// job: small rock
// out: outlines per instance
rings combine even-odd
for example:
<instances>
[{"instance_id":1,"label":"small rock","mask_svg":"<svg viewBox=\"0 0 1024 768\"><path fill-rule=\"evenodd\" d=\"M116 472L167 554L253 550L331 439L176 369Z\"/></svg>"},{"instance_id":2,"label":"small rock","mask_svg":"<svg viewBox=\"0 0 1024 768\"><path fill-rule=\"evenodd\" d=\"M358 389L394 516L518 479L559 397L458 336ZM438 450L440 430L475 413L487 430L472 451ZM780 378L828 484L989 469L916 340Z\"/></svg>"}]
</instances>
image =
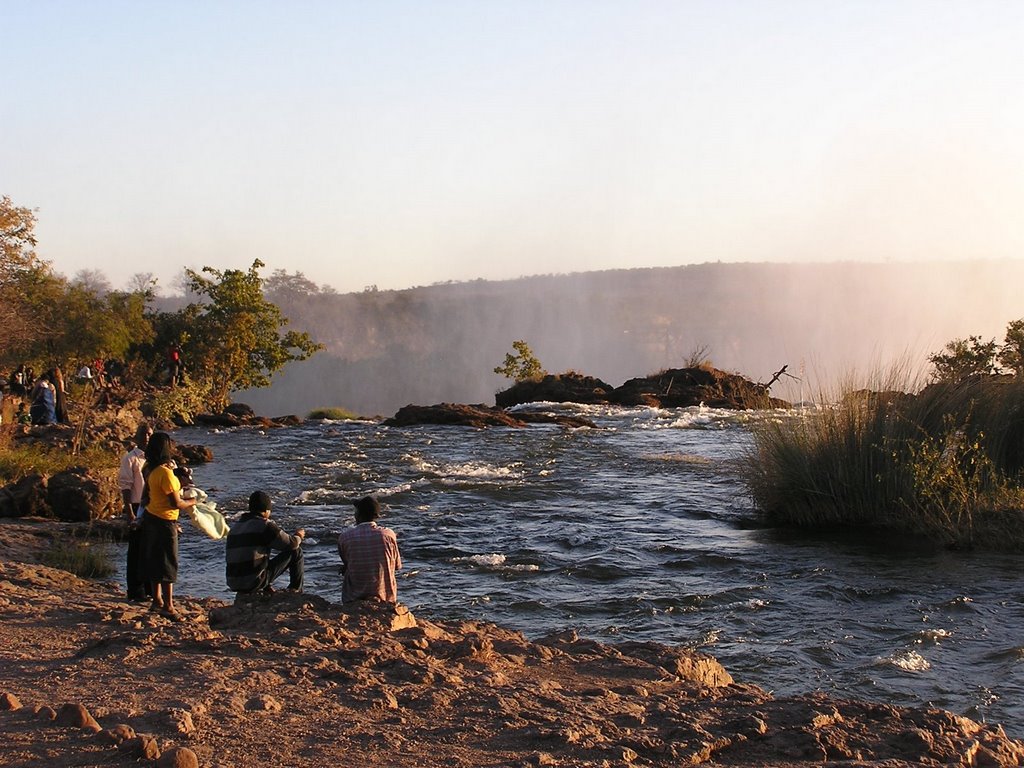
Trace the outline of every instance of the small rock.
<instances>
[{"instance_id":1,"label":"small rock","mask_svg":"<svg viewBox=\"0 0 1024 768\"><path fill-rule=\"evenodd\" d=\"M383 690L374 698L373 705L376 707L395 710L399 709L399 702L396 696L389 690Z\"/></svg>"},{"instance_id":2,"label":"small rock","mask_svg":"<svg viewBox=\"0 0 1024 768\"><path fill-rule=\"evenodd\" d=\"M0 710L14 711L22 708L22 704L16 695L9 693L3 693L0 697Z\"/></svg>"},{"instance_id":3,"label":"small rock","mask_svg":"<svg viewBox=\"0 0 1024 768\"><path fill-rule=\"evenodd\" d=\"M195 727L190 713L182 709L174 709L170 711L170 717L171 721L175 726L178 732L184 735L190 735L195 732Z\"/></svg>"},{"instance_id":4,"label":"small rock","mask_svg":"<svg viewBox=\"0 0 1024 768\"><path fill-rule=\"evenodd\" d=\"M102 729L85 707L79 703L66 703L61 708L56 717L58 724L90 730L94 732L98 732Z\"/></svg>"},{"instance_id":5,"label":"small rock","mask_svg":"<svg viewBox=\"0 0 1024 768\"><path fill-rule=\"evenodd\" d=\"M57 713L52 707L46 706L38 706L34 708L33 713L38 719L51 721L56 719Z\"/></svg>"},{"instance_id":6,"label":"small rock","mask_svg":"<svg viewBox=\"0 0 1024 768\"><path fill-rule=\"evenodd\" d=\"M140 758L144 758L150 760L157 760L161 755L157 741L153 737L145 735L137 735L135 738L124 741L119 746L119 750L127 754Z\"/></svg>"},{"instance_id":7,"label":"small rock","mask_svg":"<svg viewBox=\"0 0 1024 768\"><path fill-rule=\"evenodd\" d=\"M260 694L249 699L245 705L245 709L251 711L260 711L274 713L278 713L282 711L282 707L281 703L272 697L266 694Z\"/></svg>"},{"instance_id":8,"label":"small rock","mask_svg":"<svg viewBox=\"0 0 1024 768\"><path fill-rule=\"evenodd\" d=\"M102 732L99 736L102 740L110 744L119 745L136 737L134 729L125 724L120 724Z\"/></svg>"},{"instance_id":9,"label":"small rock","mask_svg":"<svg viewBox=\"0 0 1024 768\"><path fill-rule=\"evenodd\" d=\"M532 764L538 766L545 766L556 765L556 759L552 754L544 752L534 754Z\"/></svg>"},{"instance_id":10,"label":"small rock","mask_svg":"<svg viewBox=\"0 0 1024 768\"><path fill-rule=\"evenodd\" d=\"M178 746L174 746L164 752L157 761L157 768L198 768L199 764L196 754L191 750L185 747Z\"/></svg>"}]
</instances>

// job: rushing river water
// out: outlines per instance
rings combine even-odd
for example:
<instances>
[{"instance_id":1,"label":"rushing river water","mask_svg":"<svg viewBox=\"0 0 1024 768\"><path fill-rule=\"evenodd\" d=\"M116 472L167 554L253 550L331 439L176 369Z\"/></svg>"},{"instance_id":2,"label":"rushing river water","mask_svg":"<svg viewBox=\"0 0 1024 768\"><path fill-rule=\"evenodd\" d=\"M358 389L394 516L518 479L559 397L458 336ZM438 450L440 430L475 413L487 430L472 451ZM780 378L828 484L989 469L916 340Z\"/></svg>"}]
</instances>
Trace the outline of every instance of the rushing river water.
<instances>
[{"instance_id":1,"label":"rushing river water","mask_svg":"<svg viewBox=\"0 0 1024 768\"><path fill-rule=\"evenodd\" d=\"M717 657L738 681L756 683L780 695L822 690L838 695L905 704L929 704L1006 726L1011 735L1024 737L1024 601L1019 556L953 553L923 554L903 547L808 538L743 525L754 514L736 471L752 443L750 421L775 416L699 409L675 410L559 407L594 419L600 429L529 428L477 430L455 427L389 428L367 422L325 422L278 430L182 430L176 439L211 447L216 461L196 468L195 479L227 513L241 511L251 490L266 489L275 501L274 516L287 530L306 527L307 591L340 602L335 537L352 520L351 498L376 493L385 505L384 524L396 529L405 566L399 577L400 599L425 618L490 620L534 637L567 628L603 641L648 640L696 648ZM223 546L187 529L182 538L181 592L228 598L223 575Z\"/></svg>"}]
</instances>

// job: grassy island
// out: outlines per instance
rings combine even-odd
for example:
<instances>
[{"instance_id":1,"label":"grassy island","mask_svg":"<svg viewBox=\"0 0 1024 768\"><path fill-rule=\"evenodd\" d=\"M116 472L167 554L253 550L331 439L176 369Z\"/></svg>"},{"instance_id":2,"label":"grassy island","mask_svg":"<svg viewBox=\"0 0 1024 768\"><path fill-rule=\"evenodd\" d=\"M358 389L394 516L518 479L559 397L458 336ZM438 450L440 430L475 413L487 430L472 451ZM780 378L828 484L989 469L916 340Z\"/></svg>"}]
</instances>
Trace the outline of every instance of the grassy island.
<instances>
[{"instance_id":1,"label":"grassy island","mask_svg":"<svg viewBox=\"0 0 1024 768\"><path fill-rule=\"evenodd\" d=\"M1016 376L974 375L955 382L934 383L911 395L889 386L877 391L848 389L835 404L757 426L754 453L743 474L756 504L772 524L821 529L855 527L905 535L944 546L962 548L1018 549L1024 542L1024 488L1020 485L1024 463L1024 383Z\"/></svg>"}]
</instances>

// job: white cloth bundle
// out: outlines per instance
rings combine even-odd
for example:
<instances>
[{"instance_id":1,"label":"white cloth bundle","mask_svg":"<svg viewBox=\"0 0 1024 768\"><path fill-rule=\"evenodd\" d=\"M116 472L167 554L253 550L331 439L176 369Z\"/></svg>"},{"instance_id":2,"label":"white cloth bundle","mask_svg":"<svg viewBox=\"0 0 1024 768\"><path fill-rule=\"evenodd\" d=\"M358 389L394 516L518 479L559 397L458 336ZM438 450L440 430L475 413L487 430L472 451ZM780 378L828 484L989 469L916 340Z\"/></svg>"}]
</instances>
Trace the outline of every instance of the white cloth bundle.
<instances>
[{"instance_id":1,"label":"white cloth bundle","mask_svg":"<svg viewBox=\"0 0 1024 768\"><path fill-rule=\"evenodd\" d=\"M188 510L189 516L194 526L211 539L220 540L227 536L230 529L223 514L216 509L216 502L208 500L207 494L199 488L189 488L181 495L191 497L193 496L199 500L193 507Z\"/></svg>"}]
</instances>

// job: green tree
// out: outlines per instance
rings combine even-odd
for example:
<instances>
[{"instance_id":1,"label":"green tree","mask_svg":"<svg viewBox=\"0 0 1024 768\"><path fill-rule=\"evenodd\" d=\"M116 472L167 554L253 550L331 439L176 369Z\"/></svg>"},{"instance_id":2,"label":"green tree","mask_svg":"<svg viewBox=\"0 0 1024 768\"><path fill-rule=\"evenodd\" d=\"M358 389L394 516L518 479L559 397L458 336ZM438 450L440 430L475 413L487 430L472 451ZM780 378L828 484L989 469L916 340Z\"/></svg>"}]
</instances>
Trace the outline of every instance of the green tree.
<instances>
[{"instance_id":1,"label":"green tree","mask_svg":"<svg viewBox=\"0 0 1024 768\"><path fill-rule=\"evenodd\" d=\"M502 375L517 382L539 379L546 374L539 361L528 345L524 340L516 340L511 344L517 354L507 353L503 364L493 369L496 374Z\"/></svg>"},{"instance_id":2,"label":"green tree","mask_svg":"<svg viewBox=\"0 0 1024 768\"><path fill-rule=\"evenodd\" d=\"M265 264L256 259L248 270L218 270L204 266L202 274L186 269L188 289L206 300L182 310L193 318L183 349L193 377L206 377L211 394L211 407L222 408L227 404L229 393L235 390L268 386L272 375L290 361L305 359L322 347L303 332L281 331L288 322L278 307L265 298L259 270Z\"/></svg>"},{"instance_id":3,"label":"green tree","mask_svg":"<svg viewBox=\"0 0 1024 768\"><path fill-rule=\"evenodd\" d=\"M998 355L999 363L1005 368L1011 370L1018 375L1024 375L1024 319L1019 319L1010 322L1007 327L1003 345Z\"/></svg>"},{"instance_id":4,"label":"green tree","mask_svg":"<svg viewBox=\"0 0 1024 768\"><path fill-rule=\"evenodd\" d=\"M34 232L36 221L35 213L32 209L15 206L9 197L5 196L0 199L0 285L4 285L16 278L22 273L35 269L41 264L35 252L36 240Z\"/></svg>"},{"instance_id":5,"label":"green tree","mask_svg":"<svg viewBox=\"0 0 1024 768\"><path fill-rule=\"evenodd\" d=\"M9 363L14 356L22 354L43 335L44 326L32 314L32 308L26 300L26 292L34 282L51 274L48 264L37 257L35 249L37 243L34 231L36 220L35 212L31 209L14 205L9 197L4 196L0 198L0 325L4 329L0 336L0 358Z\"/></svg>"},{"instance_id":6,"label":"green tree","mask_svg":"<svg viewBox=\"0 0 1024 768\"><path fill-rule=\"evenodd\" d=\"M996 359L998 347L994 339L984 343L980 336L971 336L966 339L955 339L947 343L942 352L932 355L929 359L934 368L934 377L939 381L957 381L974 374L991 374L998 370Z\"/></svg>"}]
</instances>

